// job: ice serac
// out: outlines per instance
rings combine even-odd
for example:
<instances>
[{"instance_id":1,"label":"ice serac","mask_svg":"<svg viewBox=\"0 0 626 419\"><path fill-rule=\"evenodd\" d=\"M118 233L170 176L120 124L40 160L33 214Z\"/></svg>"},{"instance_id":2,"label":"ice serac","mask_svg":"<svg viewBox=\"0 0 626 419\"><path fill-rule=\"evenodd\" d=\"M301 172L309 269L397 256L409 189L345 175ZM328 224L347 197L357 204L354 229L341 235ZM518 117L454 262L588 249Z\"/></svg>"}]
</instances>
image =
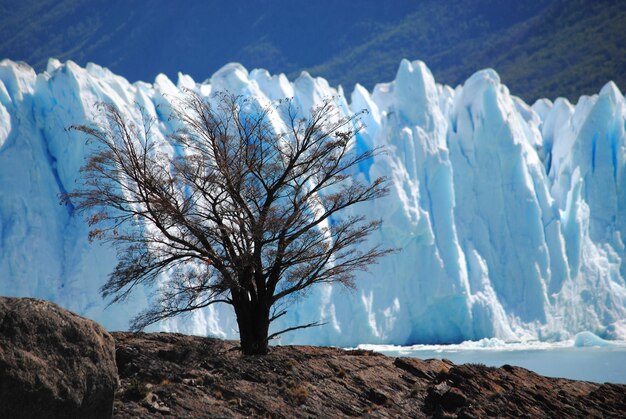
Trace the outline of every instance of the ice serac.
<instances>
[{"instance_id":1,"label":"ice serac","mask_svg":"<svg viewBox=\"0 0 626 419\"><path fill-rule=\"evenodd\" d=\"M209 98L213 93L225 90L250 97L261 105L290 96L303 111L332 96L345 114L367 110L362 119L366 126L353 140L358 151L383 146L386 152L358 166L351 175L369 181L383 175L391 181L389 196L353 209L384 221L370 242L400 249L357 278L357 289L351 292L335 286L319 286L301 298L275 328L321 320L327 325L286 335L281 341L352 346L363 343L449 343L493 337L505 340L570 338L585 330L607 339L626 339L626 247L626 100L615 84L609 82L598 95L581 98L575 106L563 99L541 100L530 106L511 94L493 70L481 70L455 89L437 84L424 62L402 60L394 81L377 85L371 93L358 84L348 100L325 80L304 73L295 81L261 70L249 71L239 64L228 64L202 84L181 73L175 83L160 74L153 83L131 83L94 63L82 68L73 63L51 60L46 71L38 75L27 65L6 60L0 63L0 294L47 298L100 322L110 329L124 329L133 315L149 304L155 288L136 290L130 303L107 309L97 292L116 262L114 249L87 241L88 228L72 206L59 206L58 194L74 188L90 146L67 127L97 119L97 102L112 103L134 122L141 122L141 110L154 120L154 138L161 153L182 153L168 139L177 126L169 117L172 104L187 88ZM236 338L236 323L229 308L216 306L186 318L167 320L156 329Z\"/></svg>"},{"instance_id":2,"label":"ice serac","mask_svg":"<svg viewBox=\"0 0 626 419\"><path fill-rule=\"evenodd\" d=\"M463 90L456 98L454 112L456 130L450 130L449 141L455 176L454 182L459 204L455 207L456 223L459 227L461 244L465 252L474 253L483 261L489 273L489 279L486 291L498 295L498 302L507 313L523 322L546 322L548 314L546 289L552 275L564 274L559 269L551 270L551 260L564 257L558 247L549 248L550 231L546 231L551 223L558 223L558 215L546 190L545 175L533 144L533 129L516 109L515 103L492 69L474 74L465 84ZM472 280L476 291L481 292L483 287L479 281Z\"/></svg>"}]
</instances>

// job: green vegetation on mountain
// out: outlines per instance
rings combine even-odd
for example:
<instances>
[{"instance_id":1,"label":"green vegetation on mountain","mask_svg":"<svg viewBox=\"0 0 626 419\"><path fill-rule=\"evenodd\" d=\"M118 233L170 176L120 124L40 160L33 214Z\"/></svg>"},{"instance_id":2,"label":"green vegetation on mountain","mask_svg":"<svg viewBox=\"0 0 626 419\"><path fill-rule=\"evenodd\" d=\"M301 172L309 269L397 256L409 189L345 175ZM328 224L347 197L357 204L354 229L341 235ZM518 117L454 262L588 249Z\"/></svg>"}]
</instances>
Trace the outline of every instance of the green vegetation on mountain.
<instances>
[{"instance_id":1,"label":"green vegetation on mountain","mask_svg":"<svg viewBox=\"0 0 626 419\"><path fill-rule=\"evenodd\" d=\"M189 74L201 82L227 62L237 61L249 68L262 67L274 72L286 72L292 79L304 69L350 90L356 81L371 89L375 83L392 80L402 58L423 60L431 68L438 82L454 85L461 83L477 70L488 67L495 68L513 93L531 102L540 97L566 96L573 101L582 94L594 94L609 80L615 81L623 90L626 86L626 0L448 0L444 2L433 0L360 0L355 2L284 0L213 0L179 3L160 0L149 1L95 0L0 0L0 57L26 61L38 70L44 69L48 58L72 59L82 65L92 60L131 80L151 80L161 71L175 80L178 71Z\"/></svg>"},{"instance_id":2,"label":"green vegetation on mountain","mask_svg":"<svg viewBox=\"0 0 626 419\"><path fill-rule=\"evenodd\" d=\"M620 88L626 89L626 2L594 1L574 0L563 3L563 7L554 7L542 15L508 31L508 37L495 44L480 57L479 66L489 65L496 68L512 92L520 92L525 99L564 96L575 101L580 95L597 93L608 80L614 80Z\"/></svg>"},{"instance_id":3,"label":"green vegetation on mountain","mask_svg":"<svg viewBox=\"0 0 626 419\"><path fill-rule=\"evenodd\" d=\"M626 2L577 0L552 2L516 3L516 7L506 2L481 2L484 7L472 11L469 1L459 0L445 3L449 6L446 10L436 2L431 2L408 16L398 25L374 36L367 42L337 55L330 60L309 70L314 74L323 74L330 82L348 87L356 80L370 89L377 81L392 80L400 57L418 58L426 62L438 82L453 85L461 83L478 69L490 67L495 69L512 92L531 102L542 97L555 98L562 95L574 101L582 94L596 94L607 81L613 80L622 88L626 88ZM512 10L510 20L502 24L502 14L487 7L489 3L493 3L493 7L506 7Z\"/></svg>"}]
</instances>

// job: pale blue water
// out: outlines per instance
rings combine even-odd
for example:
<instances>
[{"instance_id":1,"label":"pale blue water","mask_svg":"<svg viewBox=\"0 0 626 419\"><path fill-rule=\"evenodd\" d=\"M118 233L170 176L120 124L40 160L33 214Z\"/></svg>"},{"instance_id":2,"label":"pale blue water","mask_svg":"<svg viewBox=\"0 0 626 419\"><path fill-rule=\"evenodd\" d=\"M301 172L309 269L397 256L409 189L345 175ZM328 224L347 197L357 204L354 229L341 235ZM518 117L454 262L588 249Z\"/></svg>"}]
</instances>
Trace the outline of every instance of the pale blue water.
<instances>
[{"instance_id":1,"label":"pale blue water","mask_svg":"<svg viewBox=\"0 0 626 419\"><path fill-rule=\"evenodd\" d=\"M466 363L480 363L490 366L500 367L505 364L523 367L545 376L558 377L602 383L606 382L626 384L626 346L590 347L568 347L512 349L502 348L476 349L460 348L456 345L448 349L439 345L436 349L368 346L368 348L378 351L390 356L415 357L423 359L448 359L457 364Z\"/></svg>"}]
</instances>

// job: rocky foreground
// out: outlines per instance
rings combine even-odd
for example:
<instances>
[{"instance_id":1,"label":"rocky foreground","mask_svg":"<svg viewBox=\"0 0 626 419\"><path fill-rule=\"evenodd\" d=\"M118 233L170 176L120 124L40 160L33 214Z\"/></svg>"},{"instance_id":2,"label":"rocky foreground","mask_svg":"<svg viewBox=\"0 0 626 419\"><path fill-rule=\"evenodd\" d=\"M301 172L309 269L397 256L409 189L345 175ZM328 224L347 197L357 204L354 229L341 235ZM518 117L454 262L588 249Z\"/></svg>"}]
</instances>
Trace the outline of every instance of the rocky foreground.
<instances>
[{"instance_id":1,"label":"rocky foreground","mask_svg":"<svg viewBox=\"0 0 626 419\"><path fill-rule=\"evenodd\" d=\"M120 332L110 334L94 322L42 300L0 297L0 418L92 418L127 417L144 418L173 417L195 418L214 417L311 417L331 418L353 416L392 417L624 417L626 413L626 385L600 384L543 377L521 368L512 367L492 368L481 365L456 365L446 361L388 357L368 351L298 346L272 347L269 355L260 357L242 356L236 342L166 333L149 334Z\"/></svg>"},{"instance_id":2,"label":"rocky foreground","mask_svg":"<svg viewBox=\"0 0 626 419\"><path fill-rule=\"evenodd\" d=\"M114 417L238 417L242 416L267 417L330 417L361 416L386 417L592 417L623 417L626 413L626 385L601 384L543 377L522 368L508 366L493 368L475 364L455 365L448 361L388 357L368 351L298 346L274 347L267 357L244 357L238 350L235 342L173 334L113 333L116 344L116 359L121 382L115 397Z\"/></svg>"}]
</instances>

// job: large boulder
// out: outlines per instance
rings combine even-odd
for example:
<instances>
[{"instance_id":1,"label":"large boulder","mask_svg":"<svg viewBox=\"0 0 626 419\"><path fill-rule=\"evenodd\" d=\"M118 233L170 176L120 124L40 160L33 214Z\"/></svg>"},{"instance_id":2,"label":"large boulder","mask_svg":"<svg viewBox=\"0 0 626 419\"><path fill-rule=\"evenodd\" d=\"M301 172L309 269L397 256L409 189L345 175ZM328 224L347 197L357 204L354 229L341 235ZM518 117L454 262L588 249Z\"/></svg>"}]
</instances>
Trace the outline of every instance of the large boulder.
<instances>
[{"instance_id":1,"label":"large boulder","mask_svg":"<svg viewBox=\"0 0 626 419\"><path fill-rule=\"evenodd\" d=\"M115 358L115 342L111 335L95 322L81 317L50 302L28 298L10 298L0 297L0 418L42 418L46 417L63 418L111 418L115 391L118 382Z\"/></svg>"}]
</instances>

